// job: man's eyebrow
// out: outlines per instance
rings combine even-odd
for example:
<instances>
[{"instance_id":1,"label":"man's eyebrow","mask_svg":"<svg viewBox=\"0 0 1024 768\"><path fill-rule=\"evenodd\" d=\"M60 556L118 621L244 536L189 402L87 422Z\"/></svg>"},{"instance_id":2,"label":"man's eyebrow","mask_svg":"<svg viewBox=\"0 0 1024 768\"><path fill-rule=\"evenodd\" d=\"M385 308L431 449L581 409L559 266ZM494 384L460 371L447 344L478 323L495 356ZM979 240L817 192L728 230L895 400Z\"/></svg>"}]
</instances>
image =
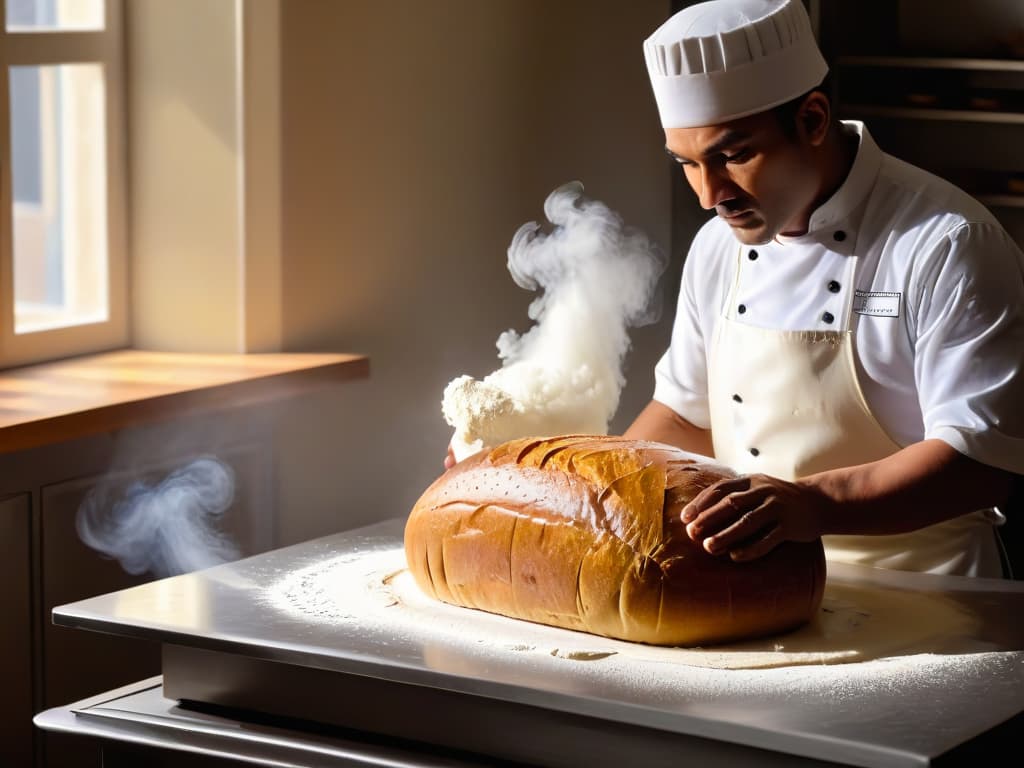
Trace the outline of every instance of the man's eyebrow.
<instances>
[{"instance_id":1,"label":"man's eyebrow","mask_svg":"<svg viewBox=\"0 0 1024 768\"><path fill-rule=\"evenodd\" d=\"M666 145L664 148L667 154L671 157L677 161L685 161L686 159L682 157L677 154Z\"/></svg>"},{"instance_id":2,"label":"man's eyebrow","mask_svg":"<svg viewBox=\"0 0 1024 768\"><path fill-rule=\"evenodd\" d=\"M714 142L703 150L703 156L706 157L718 154L731 145L745 141L750 138L750 134L745 132L729 129L720 137ZM691 162L690 159L679 155L666 145L665 151L676 160L682 162Z\"/></svg>"}]
</instances>

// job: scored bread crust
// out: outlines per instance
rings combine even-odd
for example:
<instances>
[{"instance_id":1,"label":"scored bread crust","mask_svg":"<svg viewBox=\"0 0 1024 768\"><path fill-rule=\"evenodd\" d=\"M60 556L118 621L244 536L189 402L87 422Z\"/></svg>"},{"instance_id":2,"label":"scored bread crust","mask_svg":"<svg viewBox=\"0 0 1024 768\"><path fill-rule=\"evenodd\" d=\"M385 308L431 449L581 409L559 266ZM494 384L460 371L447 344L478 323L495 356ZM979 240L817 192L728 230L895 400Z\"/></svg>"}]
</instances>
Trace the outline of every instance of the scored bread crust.
<instances>
[{"instance_id":1,"label":"scored bread crust","mask_svg":"<svg viewBox=\"0 0 1024 768\"><path fill-rule=\"evenodd\" d=\"M513 440L465 459L433 482L415 504L405 525L404 545L409 568L421 590L440 601L521 619L631 641L660 645L694 646L735 641L789 631L809 621L819 610L827 571L821 539L808 543L785 542L762 557L744 563L709 554L686 534L679 513L705 487L736 474L727 468L667 445L607 436L573 435Z\"/></svg>"}]
</instances>

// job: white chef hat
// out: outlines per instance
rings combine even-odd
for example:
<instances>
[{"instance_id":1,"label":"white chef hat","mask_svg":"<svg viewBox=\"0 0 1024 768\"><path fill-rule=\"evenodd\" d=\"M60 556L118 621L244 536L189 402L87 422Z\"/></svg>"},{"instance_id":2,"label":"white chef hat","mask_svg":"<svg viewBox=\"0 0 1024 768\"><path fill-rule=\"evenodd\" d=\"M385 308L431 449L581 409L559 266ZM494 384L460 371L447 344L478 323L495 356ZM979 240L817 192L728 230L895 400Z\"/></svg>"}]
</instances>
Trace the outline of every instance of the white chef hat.
<instances>
[{"instance_id":1,"label":"white chef hat","mask_svg":"<svg viewBox=\"0 0 1024 768\"><path fill-rule=\"evenodd\" d=\"M763 111L798 97L819 85L829 70L815 41L809 18L801 0L709 0L686 8L671 17L645 41L644 47L647 66L663 127L684 128L717 124Z\"/></svg>"}]
</instances>

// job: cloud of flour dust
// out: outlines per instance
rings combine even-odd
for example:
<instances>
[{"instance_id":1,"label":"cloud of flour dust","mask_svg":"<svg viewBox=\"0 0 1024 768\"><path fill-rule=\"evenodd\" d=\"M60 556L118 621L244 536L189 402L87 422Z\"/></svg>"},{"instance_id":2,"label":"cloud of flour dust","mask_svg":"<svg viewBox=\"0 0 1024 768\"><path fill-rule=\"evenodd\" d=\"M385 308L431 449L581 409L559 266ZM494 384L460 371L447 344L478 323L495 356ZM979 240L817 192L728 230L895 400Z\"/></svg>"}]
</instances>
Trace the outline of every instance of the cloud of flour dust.
<instances>
[{"instance_id":1,"label":"cloud of flour dust","mask_svg":"<svg viewBox=\"0 0 1024 768\"><path fill-rule=\"evenodd\" d=\"M552 226L547 231L538 221L525 224L516 232L508 250L508 268L515 282L525 289L542 291L527 309L534 326L523 335L509 329L496 341L503 368L494 375L501 387L528 403L541 398L550 403L552 397L569 407L571 400L587 405L592 417L583 420L606 427L616 410L624 378L622 367L630 345L628 329L656 322L662 308L655 289L668 261L665 254L640 231L625 224L620 216L602 202L584 197L582 184L574 182L554 190L545 201L544 212ZM537 371L546 371L549 375L537 377Z\"/></svg>"},{"instance_id":2,"label":"cloud of flour dust","mask_svg":"<svg viewBox=\"0 0 1024 768\"><path fill-rule=\"evenodd\" d=\"M131 574L153 573L157 578L189 572L237 559L239 550L228 536L219 530L220 521L234 499L235 489L234 473L228 465L213 457L198 458L173 471L157 482L135 481L117 497L107 485L101 484L87 494L77 513L76 528L83 542L96 551L120 562L125 571Z\"/></svg>"},{"instance_id":3,"label":"cloud of flour dust","mask_svg":"<svg viewBox=\"0 0 1024 768\"><path fill-rule=\"evenodd\" d=\"M541 293L529 306L528 314L534 325L523 335L508 329L496 341L503 366L479 381L465 374L449 382L441 404L445 420L456 429L449 445L458 461L479 449L519 437L578 433L605 434L618 406L624 380L623 365L630 343L628 328L656 322L661 308L655 288L668 260L640 231L625 225L620 216L603 203L584 197L582 185L575 181L554 190L545 201L544 210L551 227L530 221L517 231L508 250L508 268L517 285Z\"/></svg>"}]
</instances>

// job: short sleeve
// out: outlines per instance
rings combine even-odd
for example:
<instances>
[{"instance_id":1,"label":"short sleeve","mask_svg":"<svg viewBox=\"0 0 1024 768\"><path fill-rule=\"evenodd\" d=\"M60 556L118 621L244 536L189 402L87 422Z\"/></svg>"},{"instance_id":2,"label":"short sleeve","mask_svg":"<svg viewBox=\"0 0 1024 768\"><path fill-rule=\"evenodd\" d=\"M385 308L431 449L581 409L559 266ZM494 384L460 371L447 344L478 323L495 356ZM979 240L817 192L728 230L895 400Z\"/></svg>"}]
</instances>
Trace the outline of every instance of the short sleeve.
<instances>
[{"instance_id":1,"label":"short sleeve","mask_svg":"<svg viewBox=\"0 0 1024 768\"><path fill-rule=\"evenodd\" d=\"M987 222L960 225L916 262L911 290L915 337L914 371L925 428L925 438L942 439L958 451L985 464L1024 474L1024 273L1024 255L1001 226Z\"/></svg>"},{"instance_id":2,"label":"short sleeve","mask_svg":"<svg viewBox=\"0 0 1024 768\"><path fill-rule=\"evenodd\" d=\"M696 251L699 247L697 238L691 248L684 265L670 346L656 366L654 399L668 407L697 427L708 430L711 426L707 382L706 331L701 322L702 307L698 299L700 286L706 291L710 287L697 275L700 271Z\"/></svg>"}]
</instances>

